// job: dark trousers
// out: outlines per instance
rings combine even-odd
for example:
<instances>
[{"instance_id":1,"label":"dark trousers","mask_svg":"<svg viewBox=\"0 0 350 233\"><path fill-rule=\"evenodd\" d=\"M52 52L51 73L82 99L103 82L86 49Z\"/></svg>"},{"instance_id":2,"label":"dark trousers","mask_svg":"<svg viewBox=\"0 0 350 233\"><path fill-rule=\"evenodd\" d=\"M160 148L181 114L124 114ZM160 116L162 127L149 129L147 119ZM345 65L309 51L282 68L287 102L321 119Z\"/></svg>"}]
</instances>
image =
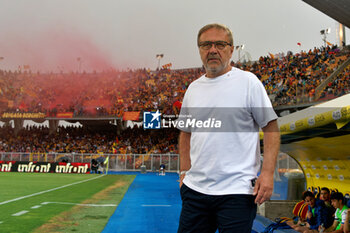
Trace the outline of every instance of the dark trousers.
<instances>
[{"instance_id":1,"label":"dark trousers","mask_svg":"<svg viewBox=\"0 0 350 233\"><path fill-rule=\"evenodd\" d=\"M206 195L195 191L183 184L180 190L182 201L182 210L181 212L178 233L213 233L218 229L220 233L251 233L252 225L256 215L257 206L254 202L255 197L251 195L243 195L239 194L227 195Z\"/></svg>"}]
</instances>

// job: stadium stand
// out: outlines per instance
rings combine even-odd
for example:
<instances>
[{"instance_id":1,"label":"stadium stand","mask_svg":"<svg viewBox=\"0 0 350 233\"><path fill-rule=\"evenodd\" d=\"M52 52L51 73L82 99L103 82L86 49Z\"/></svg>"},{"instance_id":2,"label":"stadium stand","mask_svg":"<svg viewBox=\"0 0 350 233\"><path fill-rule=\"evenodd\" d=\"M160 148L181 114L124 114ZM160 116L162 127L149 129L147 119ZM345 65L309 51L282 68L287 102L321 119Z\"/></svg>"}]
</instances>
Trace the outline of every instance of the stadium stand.
<instances>
[{"instance_id":1,"label":"stadium stand","mask_svg":"<svg viewBox=\"0 0 350 233\"><path fill-rule=\"evenodd\" d=\"M185 90L192 81L203 73L203 68L177 70L173 71L166 69L157 72L141 69L133 71L80 74L76 73L66 74L40 74L40 73L0 71L0 112L24 112L37 113L41 112L53 117L58 113L73 113L72 118L78 118L84 116L102 117L108 115L116 116L121 118L124 112L160 109L163 114L173 114L176 109L173 104L181 101ZM92 132L85 128L59 128L52 136L46 128L24 128L15 133L11 127L2 127L1 132L1 140L0 151L17 152L66 152L97 153L102 151L106 153L146 153L151 150L161 153L177 153L177 133L173 130L162 130L157 132L145 131L137 127L120 131L119 135L114 131L100 133ZM324 80L348 58L347 50L343 51L335 47L319 48L297 54L288 53L287 55L260 57L259 61L249 64L231 64L238 67L255 73L264 85L273 102L274 106L296 104L315 101L315 89L322 84ZM322 91L319 100L326 100L338 97L350 92L350 67L346 66ZM118 146L113 146L117 137L119 138Z\"/></svg>"},{"instance_id":2,"label":"stadium stand","mask_svg":"<svg viewBox=\"0 0 350 233\"><path fill-rule=\"evenodd\" d=\"M189 84L204 72L200 67L194 69L174 70L164 69L158 72L142 69L133 71L94 73L46 74L23 72L0 71L0 113L11 112L11 113L22 112L36 113L40 112L53 117L60 113L72 113L73 117L92 116L115 116L122 117L124 112L159 109L166 114L174 113L174 106L176 102L181 101L184 93ZM275 106L284 105L292 105L315 101L315 89L348 58L349 52L334 47L316 48L307 52L303 52L296 54L289 52L285 55L262 57L256 62L243 64L239 63L233 65L256 74L263 83ZM341 72L335 80L319 94L323 100L333 98L349 92L349 68L347 71Z\"/></svg>"},{"instance_id":3,"label":"stadium stand","mask_svg":"<svg viewBox=\"0 0 350 233\"><path fill-rule=\"evenodd\" d=\"M145 154L149 152L162 154L171 153L177 153L177 129L164 129L157 131L150 130L146 131L136 126L133 129L129 128L121 132L117 137L117 131L104 131L94 132L84 128L62 127L54 134L49 134L49 129L41 127L29 127L21 129L16 137L13 128L9 127L4 127L0 128L0 152L22 152L45 153L95 153L118 154Z\"/></svg>"}]
</instances>

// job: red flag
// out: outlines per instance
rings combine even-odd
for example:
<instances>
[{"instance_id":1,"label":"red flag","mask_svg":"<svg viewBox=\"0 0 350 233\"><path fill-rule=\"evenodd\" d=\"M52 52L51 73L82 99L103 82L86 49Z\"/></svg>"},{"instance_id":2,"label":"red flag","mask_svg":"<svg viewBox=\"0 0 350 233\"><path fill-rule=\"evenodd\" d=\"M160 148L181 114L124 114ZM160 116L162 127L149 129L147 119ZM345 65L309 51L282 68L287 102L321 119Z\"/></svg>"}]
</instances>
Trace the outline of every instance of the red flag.
<instances>
[{"instance_id":1,"label":"red flag","mask_svg":"<svg viewBox=\"0 0 350 233\"><path fill-rule=\"evenodd\" d=\"M182 104L183 103L179 101L175 101L173 104L173 106L179 109L181 109Z\"/></svg>"},{"instance_id":2,"label":"red flag","mask_svg":"<svg viewBox=\"0 0 350 233\"><path fill-rule=\"evenodd\" d=\"M21 102L20 106L19 104L19 109L22 110L27 110L28 107L27 106L24 102Z\"/></svg>"},{"instance_id":3,"label":"red flag","mask_svg":"<svg viewBox=\"0 0 350 233\"><path fill-rule=\"evenodd\" d=\"M301 43L299 42L296 44L299 46L301 46Z\"/></svg>"}]
</instances>

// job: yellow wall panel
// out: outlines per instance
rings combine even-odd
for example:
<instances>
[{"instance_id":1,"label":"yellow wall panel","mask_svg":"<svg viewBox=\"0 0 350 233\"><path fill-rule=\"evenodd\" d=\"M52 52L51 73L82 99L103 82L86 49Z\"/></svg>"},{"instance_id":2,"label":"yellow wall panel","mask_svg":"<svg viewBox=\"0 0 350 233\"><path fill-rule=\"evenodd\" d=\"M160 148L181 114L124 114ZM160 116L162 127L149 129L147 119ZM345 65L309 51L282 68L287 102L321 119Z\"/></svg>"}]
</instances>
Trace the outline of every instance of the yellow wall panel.
<instances>
[{"instance_id":1,"label":"yellow wall panel","mask_svg":"<svg viewBox=\"0 0 350 233\"><path fill-rule=\"evenodd\" d=\"M319 186L321 187L336 188L341 192L345 193L350 191L350 170L349 168L350 164L349 160L298 160L304 172L307 183L307 187L313 186L315 187Z\"/></svg>"}]
</instances>

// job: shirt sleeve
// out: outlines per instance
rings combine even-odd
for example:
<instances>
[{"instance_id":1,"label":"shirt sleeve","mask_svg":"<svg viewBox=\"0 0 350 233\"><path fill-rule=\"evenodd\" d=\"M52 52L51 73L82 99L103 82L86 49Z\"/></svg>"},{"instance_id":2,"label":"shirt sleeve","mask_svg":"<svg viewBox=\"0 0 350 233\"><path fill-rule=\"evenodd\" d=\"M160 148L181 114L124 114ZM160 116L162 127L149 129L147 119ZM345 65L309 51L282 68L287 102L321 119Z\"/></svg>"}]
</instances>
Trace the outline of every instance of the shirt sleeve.
<instances>
[{"instance_id":1,"label":"shirt sleeve","mask_svg":"<svg viewBox=\"0 0 350 233\"><path fill-rule=\"evenodd\" d=\"M341 215L342 216L341 223L341 224L345 224L346 216L346 211L343 211Z\"/></svg>"},{"instance_id":2,"label":"shirt sleeve","mask_svg":"<svg viewBox=\"0 0 350 233\"><path fill-rule=\"evenodd\" d=\"M250 108L254 119L259 126L261 128L265 127L269 122L278 118L274 110L270 100L265 89L263 85L257 77L253 74L250 75L254 76L251 79L250 102Z\"/></svg>"},{"instance_id":3,"label":"shirt sleeve","mask_svg":"<svg viewBox=\"0 0 350 233\"><path fill-rule=\"evenodd\" d=\"M338 218L339 213L339 209L337 208L334 216L334 220L339 222L341 219Z\"/></svg>"}]
</instances>

